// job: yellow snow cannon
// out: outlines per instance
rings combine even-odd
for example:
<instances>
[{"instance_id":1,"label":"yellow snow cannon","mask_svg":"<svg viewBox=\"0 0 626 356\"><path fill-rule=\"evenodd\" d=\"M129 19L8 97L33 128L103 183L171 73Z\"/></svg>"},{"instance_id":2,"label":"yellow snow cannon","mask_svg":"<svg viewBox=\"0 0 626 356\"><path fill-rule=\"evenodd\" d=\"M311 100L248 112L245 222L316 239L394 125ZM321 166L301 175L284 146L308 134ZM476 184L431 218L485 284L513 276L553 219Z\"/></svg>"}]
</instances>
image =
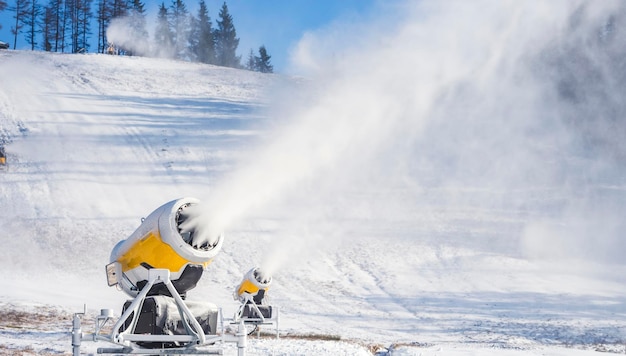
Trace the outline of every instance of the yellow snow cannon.
<instances>
[{"instance_id":1,"label":"yellow snow cannon","mask_svg":"<svg viewBox=\"0 0 626 356\"><path fill-rule=\"evenodd\" d=\"M235 321L241 321L247 325L254 325L254 329L251 333L260 325L266 325L271 324L275 325L278 336L278 317L277 310L270 305L267 300L267 293L273 278L256 266L246 273L242 281L235 290L233 297L241 303L235 314Z\"/></svg>"},{"instance_id":2,"label":"yellow snow cannon","mask_svg":"<svg viewBox=\"0 0 626 356\"><path fill-rule=\"evenodd\" d=\"M192 198L181 198L167 203L153 211L127 239L121 241L113 248L110 258L110 263L106 266L107 276L109 286L118 285L131 297L136 297L148 282L150 269L165 269L169 271L171 281L177 292L184 296L187 291L195 287L205 269L221 249L223 242L223 234L211 234L205 218L198 207L199 200ZM163 283L152 285L148 295L163 295L170 296L170 292Z\"/></svg>"},{"instance_id":3,"label":"yellow snow cannon","mask_svg":"<svg viewBox=\"0 0 626 356\"><path fill-rule=\"evenodd\" d=\"M269 288L272 281L272 277L264 273L260 268L256 267L246 273L242 281L237 288L234 297L242 303L248 301L252 301L258 305L262 305L265 298L265 294Z\"/></svg>"}]
</instances>

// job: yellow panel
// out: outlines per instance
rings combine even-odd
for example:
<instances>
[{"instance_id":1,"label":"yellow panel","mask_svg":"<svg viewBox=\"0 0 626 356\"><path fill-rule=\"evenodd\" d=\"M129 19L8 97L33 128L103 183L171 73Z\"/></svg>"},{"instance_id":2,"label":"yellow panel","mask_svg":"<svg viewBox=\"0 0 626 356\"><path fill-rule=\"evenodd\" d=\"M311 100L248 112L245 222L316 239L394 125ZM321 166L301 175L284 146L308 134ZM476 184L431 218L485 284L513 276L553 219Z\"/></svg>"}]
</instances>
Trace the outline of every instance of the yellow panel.
<instances>
[{"instance_id":1,"label":"yellow panel","mask_svg":"<svg viewBox=\"0 0 626 356\"><path fill-rule=\"evenodd\" d=\"M246 292L252 295L256 295L256 294L261 288L260 288L251 281L249 279L245 279L240 285L237 293L240 295L245 292ZM269 288L263 288L263 289L267 290Z\"/></svg>"},{"instance_id":2,"label":"yellow panel","mask_svg":"<svg viewBox=\"0 0 626 356\"><path fill-rule=\"evenodd\" d=\"M161 240L160 236L155 235L152 231L142 239L136 242L127 252L116 260L121 264L123 273L137 267L142 263L146 263L154 268L162 268L170 270L172 272L179 272L189 261L180 256L171 246ZM201 263L205 268L211 261Z\"/></svg>"}]
</instances>

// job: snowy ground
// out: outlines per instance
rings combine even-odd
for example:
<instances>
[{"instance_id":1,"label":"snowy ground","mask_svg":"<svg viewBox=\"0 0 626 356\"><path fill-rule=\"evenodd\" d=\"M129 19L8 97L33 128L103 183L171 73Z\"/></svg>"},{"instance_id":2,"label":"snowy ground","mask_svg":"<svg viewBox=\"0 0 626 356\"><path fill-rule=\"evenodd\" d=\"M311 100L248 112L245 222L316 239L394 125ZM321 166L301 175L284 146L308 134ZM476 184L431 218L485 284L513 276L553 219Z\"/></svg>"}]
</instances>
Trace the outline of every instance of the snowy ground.
<instances>
[{"instance_id":1,"label":"snowy ground","mask_svg":"<svg viewBox=\"0 0 626 356\"><path fill-rule=\"evenodd\" d=\"M7 51L0 52L0 134L9 154L8 172L0 172L0 314L0 354L66 354L70 352L70 317L87 303L89 321L103 307L118 311L126 298L122 292L107 287L103 269L113 244L129 235L146 215L165 202L185 195L208 201L220 196L225 209L233 210L223 249L189 299L208 299L231 313L236 308L230 293L249 267L269 264L275 271L270 300L281 308L281 339L250 339L249 354L408 355L593 355L607 352L626 353L626 269L619 258L597 258L600 254L615 256L603 245L567 244L549 237L553 231L580 232L591 225L566 219L580 215L561 213L571 202L570 192L550 186L523 185L515 189L497 184L434 183L440 176L430 176L419 183L399 175L400 169L412 170L399 161L407 157L417 161L424 151L411 151L410 156L384 155L402 145L401 140L379 141L370 138L394 134L396 129L367 120L367 103L361 100L332 111L332 105L343 98L297 94L309 81L174 61L97 55L68 55ZM626 184L594 185L585 194L621 207L626 198ZM364 118L360 125L339 120L353 109ZM305 114L278 99L288 97L301 106L312 106ZM588 245L601 249L587 252ZM277 106L284 115L274 115Z\"/></svg>"}]
</instances>

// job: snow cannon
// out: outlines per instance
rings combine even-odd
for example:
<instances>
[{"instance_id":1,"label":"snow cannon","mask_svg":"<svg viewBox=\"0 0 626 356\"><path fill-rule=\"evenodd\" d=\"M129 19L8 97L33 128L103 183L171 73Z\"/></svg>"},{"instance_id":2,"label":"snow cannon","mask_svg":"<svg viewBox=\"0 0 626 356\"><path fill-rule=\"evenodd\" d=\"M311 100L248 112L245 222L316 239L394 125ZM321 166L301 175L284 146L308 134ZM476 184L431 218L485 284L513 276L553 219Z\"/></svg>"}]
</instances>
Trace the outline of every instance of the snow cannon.
<instances>
[{"instance_id":1,"label":"snow cannon","mask_svg":"<svg viewBox=\"0 0 626 356\"><path fill-rule=\"evenodd\" d=\"M235 314L234 320L237 322L241 321L246 325L251 325L255 328L249 333L253 332L258 329L259 325L274 325L278 336L278 310L270 305L267 300L267 292L272 281L272 277L258 267L252 269L245 274L243 279L236 289L233 296L237 300L241 303Z\"/></svg>"},{"instance_id":2,"label":"snow cannon","mask_svg":"<svg viewBox=\"0 0 626 356\"><path fill-rule=\"evenodd\" d=\"M246 273L242 281L236 289L233 297L243 303L247 301L252 301L258 305L264 304L265 294L269 288L272 281L271 277L256 266Z\"/></svg>"},{"instance_id":3,"label":"snow cannon","mask_svg":"<svg viewBox=\"0 0 626 356\"><path fill-rule=\"evenodd\" d=\"M199 200L192 198L181 198L167 203L153 211L128 238L119 242L113 249L111 253L110 262L106 267L107 277L109 286L119 285L123 291L135 298L148 282L150 269L163 269L169 271L171 281L176 291L184 297L186 292L195 287L205 269L221 249L223 242L223 234L211 234L207 227L206 221L198 208ZM161 295L170 296L170 292L163 283L153 285L147 295Z\"/></svg>"}]
</instances>

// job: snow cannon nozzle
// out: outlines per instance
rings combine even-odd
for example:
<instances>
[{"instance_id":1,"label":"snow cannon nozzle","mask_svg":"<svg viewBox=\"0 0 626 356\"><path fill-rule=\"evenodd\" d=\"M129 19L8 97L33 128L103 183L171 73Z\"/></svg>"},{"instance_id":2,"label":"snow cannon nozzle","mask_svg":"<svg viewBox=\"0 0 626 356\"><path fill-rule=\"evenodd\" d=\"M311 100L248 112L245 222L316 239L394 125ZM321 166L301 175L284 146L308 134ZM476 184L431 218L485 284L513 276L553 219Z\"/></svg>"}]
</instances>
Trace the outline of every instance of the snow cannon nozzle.
<instances>
[{"instance_id":1,"label":"snow cannon nozzle","mask_svg":"<svg viewBox=\"0 0 626 356\"><path fill-rule=\"evenodd\" d=\"M199 204L195 204L190 202L184 204L179 207L176 213L175 219L179 233L184 241L193 248L207 251L215 248L220 241L220 235L212 232L205 219L202 209Z\"/></svg>"},{"instance_id":2,"label":"snow cannon nozzle","mask_svg":"<svg viewBox=\"0 0 626 356\"><path fill-rule=\"evenodd\" d=\"M267 284L267 285L271 284L272 278L270 275L263 270L259 268L254 268L253 271L254 278L260 283L263 284Z\"/></svg>"}]
</instances>

